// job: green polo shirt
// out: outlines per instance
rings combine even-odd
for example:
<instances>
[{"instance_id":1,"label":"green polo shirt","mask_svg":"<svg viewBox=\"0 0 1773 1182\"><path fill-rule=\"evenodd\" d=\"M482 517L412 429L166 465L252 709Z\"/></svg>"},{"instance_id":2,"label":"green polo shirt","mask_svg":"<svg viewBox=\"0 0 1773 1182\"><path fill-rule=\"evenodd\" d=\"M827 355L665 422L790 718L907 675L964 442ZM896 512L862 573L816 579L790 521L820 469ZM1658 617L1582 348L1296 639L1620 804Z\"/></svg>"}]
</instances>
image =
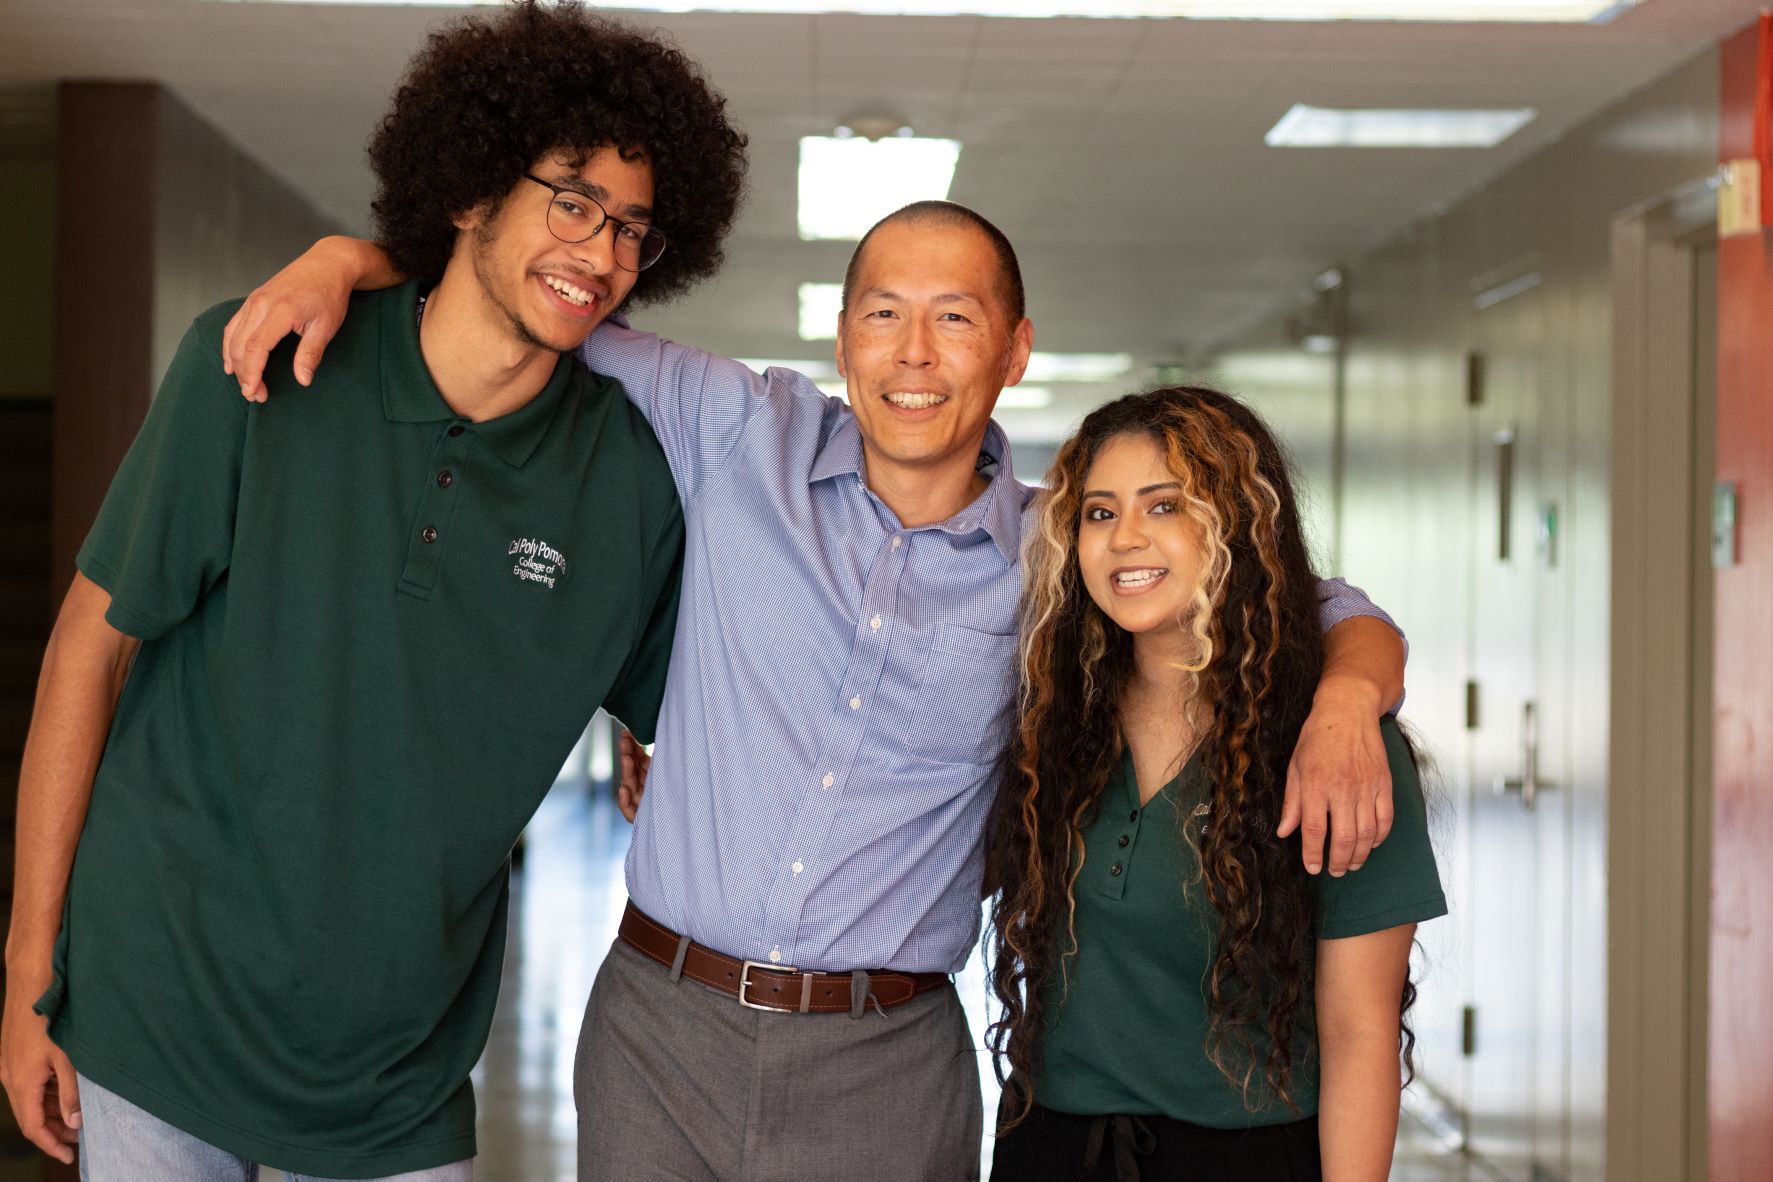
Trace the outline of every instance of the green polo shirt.
<instances>
[{"instance_id":1,"label":"green polo shirt","mask_svg":"<svg viewBox=\"0 0 1773 1182\"><path fill-rule=\"evenodd\" d=\"M1194 760L1142 808L1129 755L1104 791L1098 815L1084 835L1084 865L1075 885L1077 954L1068 963L1069 991L1054 983L1044 993L1051 1020L1042 1043L1043 1068L1034 1085L1037 1104L1075 1114L1156 1114L1212 1128L1236 1129L1300 1119L1256 1080L1252 1112L1204 1052L1208 1014L1204 984L1216 947L1218 917L1205 896L1196 848L1183 842L1176 809L1185 808L1198 834L1196 808L1209 798L1201 765ZM1394 821L1390 836L1359 870L1339 878L1316 877L1319 939L1347 938L1440 916L1447 910L1435 863L1418 776L1395 720L1381 723L1393 785ZM1304 1035L1295 1050L1294 1098L1305 1117L1316 1113L1318 1076L1311 1037Z\"/></svg>"},{"instance_id":2,"label":"green polo shirt","mask_svg":"<svg viewBox=\"0 0 1773 1182\"><path fill-rule=\"evenodd\" d=\"M272 357L269 404L247 405L216 359L232 303L203 314L188 333L77 561L112 596L109 622L144 641L117 708L78 849L52 988L37 1005L78 1070L158 1117L228 1152L300 1173L349 1179L399 1174L473 1157L475 1109L469 1078L493 1018L506 930L509 852L599 705L651 740L674 629L683 533L680 509L659 443L615 383L562 356L543 392L517 412L477 424L454 415L432 383L418 348L413 286L356 296L311 390L294 387L287 350Z\"/></svg>"}]
</instances>

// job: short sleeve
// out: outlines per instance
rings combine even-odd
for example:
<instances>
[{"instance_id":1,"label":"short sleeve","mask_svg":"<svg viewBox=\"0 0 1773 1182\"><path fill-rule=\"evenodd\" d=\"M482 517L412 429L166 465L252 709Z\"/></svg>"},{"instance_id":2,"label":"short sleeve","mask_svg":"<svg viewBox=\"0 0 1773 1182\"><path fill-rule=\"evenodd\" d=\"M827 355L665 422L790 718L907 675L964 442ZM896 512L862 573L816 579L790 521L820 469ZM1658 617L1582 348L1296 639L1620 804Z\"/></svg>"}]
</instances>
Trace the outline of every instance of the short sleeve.
<instances>
[{"instance_id":1,"label":"short sleeve","mask_svg":"<svg viewBox=\"0 0 1773 1182\"><path fill-rule=\"evenodd\" d=\"M649 609L630 654L603 706L643 744L653 743L663 697L677 620L683 565L684 527L680 508L673 498L671 516L647 561Z\"/></svg>"},{"instance_id":2,"label":"short sleeve","mask_svg":"<svg viewBox=\"0 0 1773 1182\"><path fill-rule=\"evenodd\" d=\"M1396 721L1387 716L1381 723L1392 783L1394 818L1390 837L1372 852L1364 866L1337 879L1324 872L1313 879L1318 893L1318 938L1336 939L1362 935L1446 915L1447 907L1435 859L1420 776L1406 740Z\"/></svg>"},{"instance_id":3,"label":"short sleeve","mask_svg":"<svg viewBox=\"0 0 1773 1182\"><path fill-rule=\"evenodd\" d=\"M187 331L136 438L118 470L96 520L75 560L81 572L111 595L107 620L122 633L146 640L159 637L189 616L230 567L249 406L220 366L220 329L233 304L206 313Z\"/></svg>"}]
</instances>

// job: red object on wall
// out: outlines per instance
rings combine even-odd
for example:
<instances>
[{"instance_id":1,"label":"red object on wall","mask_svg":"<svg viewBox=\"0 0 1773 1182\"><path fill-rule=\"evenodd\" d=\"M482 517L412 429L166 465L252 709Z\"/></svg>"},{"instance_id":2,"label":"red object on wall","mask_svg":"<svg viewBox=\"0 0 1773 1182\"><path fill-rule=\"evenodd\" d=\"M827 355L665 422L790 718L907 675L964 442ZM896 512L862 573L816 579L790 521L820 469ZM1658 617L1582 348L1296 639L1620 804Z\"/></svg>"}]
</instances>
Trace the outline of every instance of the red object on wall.
<instances>
[{"instance_id":1,"label":"red object on wall","mask_svg":"<svg viewBox=\"0 0 1773 1182\"><path fill-rule=\"evenodd\" d=\"M1761 205L1760 224L1764 227L1773 226L1773 177L1773 10L1764 10L1759 20L1752 106L1752 155L1760 167L1762 176L1760 189Z\"/></svg>"},{"instance_id":2,"label":"red object on wall","mask_svg":"<svg viewBox=\"0 0 1773 1182\"><path fill-rule=\"evenodd\" d=\"M1773 1177L1773 882L1773 333L1773 241L1767 233L1754 233L1719 240L1717 480L1737 485L1739 550L1736 565L1716 571L1713 890L1712 894L1709 1122L1711 1182L1766 1182ZM1762 46L1770 25L1765 21L1727 40L1721 47L1720 161L1750 157L1767 146L1772 52Z\"/></svg>"}]
</instances>

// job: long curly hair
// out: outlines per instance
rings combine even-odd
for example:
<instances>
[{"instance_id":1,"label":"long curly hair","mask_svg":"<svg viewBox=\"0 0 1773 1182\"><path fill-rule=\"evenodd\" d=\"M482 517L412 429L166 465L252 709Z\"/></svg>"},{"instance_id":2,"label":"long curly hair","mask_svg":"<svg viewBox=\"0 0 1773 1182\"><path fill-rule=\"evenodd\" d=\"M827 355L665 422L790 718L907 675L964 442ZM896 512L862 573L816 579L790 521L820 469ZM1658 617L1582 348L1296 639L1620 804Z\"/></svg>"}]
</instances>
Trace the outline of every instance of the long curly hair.
<instances>
[{"instance_id":1,"label":"long curly hair","mask_svg":"<svg viewBox=\"0 0 1773 1182\"><path fill-rule=\"evenodd\" d=\"M668 250L639 275L629 299L636 303L657 302L679 294L716 271L744 190L747 138L727 118L724 101L680 49L584 10L576 1L544 5L521 0L493 15L466 17L433 33L415 57L368 149L379 187L372 208L379 238L397 269L426 283L441 278L457 236L453 217L488 202L495 208L544 154L612 146L629 159L642 152L651 163L655 182L654 222L668 237Z\"/></svg>"},{"instance_id":2,"label":"long curly hair","mask_svg":"<svg viewBox=\"0 0 1773 1182\"><path fill-rule=\"evenodd\" d=\"M1013 1127L1032 1109L1045 1012L1043 988L1064 981L1065 961L1076 952L1074 887L1082 868L1083 836L1121 759L1120 707L1134 671L1132 639L1090 599L1076 556L1086 475L1103 446L1119 436L1144 436L1158 444L1181 488L1178 507L1204 544L1198 583L1178 624L1192 632L1194 657L1185 668L1199 756L1211 793L1205 834L1183 836L1198 849L1204 893L1218 915L1217 940L1207 978L1207 1057L1254 1108L1258 1079L1292 1108L1295 1042L1313 1021L1315 895L1302 863L1299 839L1275 837L1290 757L1312 701L1323 659L1316 586L1284 452L1259 417L1236 399L1212 389L1184 385L1125 396L1092 412L1054 459L1036 528L1025 546L1018 712L988 826L987 876L1000 889L993 903L988 972L1003 1015L989 1033L998 1075L1010 1099L1004 1127Z\"/></svg>"}]
</instances>

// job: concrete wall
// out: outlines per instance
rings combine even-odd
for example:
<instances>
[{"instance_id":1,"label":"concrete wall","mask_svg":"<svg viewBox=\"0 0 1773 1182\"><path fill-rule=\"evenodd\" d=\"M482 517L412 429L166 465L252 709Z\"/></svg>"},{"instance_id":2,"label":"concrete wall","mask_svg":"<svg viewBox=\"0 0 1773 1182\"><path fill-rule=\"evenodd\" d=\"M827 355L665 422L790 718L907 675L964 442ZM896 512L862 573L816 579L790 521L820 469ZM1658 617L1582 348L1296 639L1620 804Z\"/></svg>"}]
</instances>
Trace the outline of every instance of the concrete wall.
<instances>
[{"instance_id":1,"label":"concrete wall","mask_svg":"<svg viewBox=\"0 0 1773 1182\"><path fill-rule=\"evenodd\" d=\"M1615 105L1517 169L1368 257L1347 262L1352 330L1346 365L1346 474L1331 511L1340 514L1341 569L1402 620L1412 641L1407 715L1438 760L1443 862L1455 915L1423 929L1429 972L1418 1014L1426 1083L1497 1131L1492 1141L1511 1176L1526 1176L1534 1159L1553 1177L1593 1181L1640 1177L1634 1161L1607 1162L1608 754L1610 515L1610 233L1618 214L1712 172L1717 138L1718 57L1710 52ZM1328 490L1333 430L1333 370L1285 349L1281 319L1221 352L1217 373L1286 427L1309 482ZM1529 822L1499 817L1488 784L1518 742L1516 705L1491 706L1497 684L1537 677L1525 694L1541 699L1543 774L1558 784ZM1514 507L1518 553L1510 564L1495 563L1497 507L1494 434L1519 415L1532 424L1517 462L1535 502ZM1483 1111L1497 1099L1460 1048L1460 1009L1477 1006L1480 1055L1519 1038L1512 1111ZM1533 877L1535 897L1567 896L1560 914L1534 913L1535 898L1500 916L1495 905L1517 887L1500 863ZM1490 406L1467 406L1467 355L1476 350L1491 360ZM1530 540L1540 506L1556 507L1555 551ZM1481 682L1481 724L1466 728L1466 679ZM1476 298L1513 284L1522 294L1480 312ZM1527 980L1519 996L1501 997L1515 955ZM1349 153L1349 166L1384 171L1385 155ZM1508 1007L1538 1009L1532 1027L1514 1024ZM1503 615L1496 600L1520 594L1519 615ZM1485 942L1513 922L1512 947ZM1516 583L1496 583L1504 566L1517 571Z\"/></svg>"},{"instance_id":2,"label":"concrete wall","mask_svg":"<svg viewBox=\"0 0 1773 1182\"><path fill-rule=\"evenodd\" d=\"M57 287L55 325L55 468L53 588L64 587L73 574L73 558L182 335L198 312L225 299L242 295L332 227L299 194L189 111L172 93L153 83L67 82L59 95L57 150L63 183L58 192L55 273L68 279ZM104 185L67 182L87 175L104 176ZM97 277L91 287L78 281L81 276Z\"/></svg>"},{"instance_id":3,"label":"concrete wall","mask_svg":"<svg viewBox=\"0 0 1773 1182\"><path fill-rule=\"evenodd\" d=\"M319 238L339 231L303 197L242 149L273 155L274 145L235 145L168 92L162 91L159 103L156 172L153 368L156 383L193 318L214 303L246 294Z\"/></svg>"},{"instance_id":4,"label":"concrete wall","mask_svg":"<svg viewBox=\"0 0 1773 1182\"><path fill-rule=\"evenodd\" d=\"M0 226L6 227L7 242L0 254L0 397L49 397L53 371L52 310L54 285L53 238L56 169L52 127L46 110L43 126L28 133L0 134Z\"/></svg>"}]
</instances>

